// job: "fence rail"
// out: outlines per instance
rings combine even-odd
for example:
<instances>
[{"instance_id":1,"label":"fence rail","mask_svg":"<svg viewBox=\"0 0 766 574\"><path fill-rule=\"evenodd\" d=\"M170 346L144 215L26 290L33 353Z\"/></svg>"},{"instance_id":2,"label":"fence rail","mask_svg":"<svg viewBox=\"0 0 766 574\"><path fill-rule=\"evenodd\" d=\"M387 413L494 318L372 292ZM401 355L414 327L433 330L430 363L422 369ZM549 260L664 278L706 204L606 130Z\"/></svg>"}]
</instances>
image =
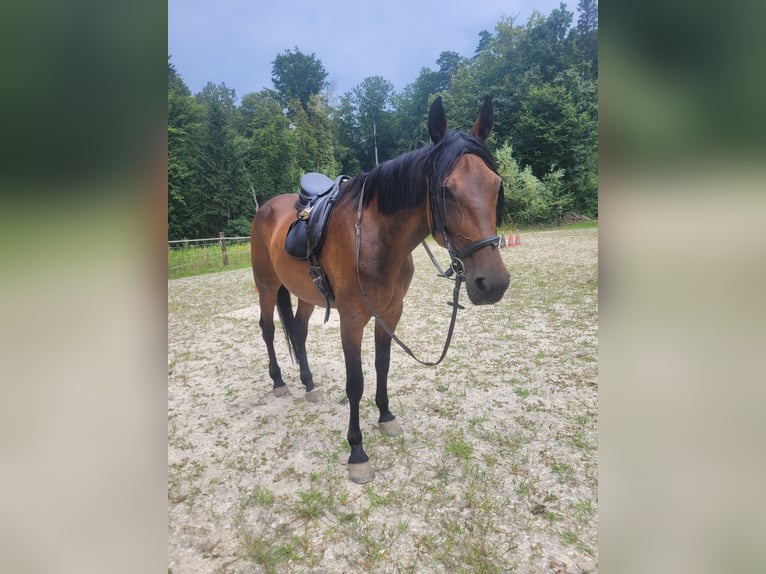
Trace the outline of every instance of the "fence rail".
<instances>
[{"instance_id":1,"label":"fence rail","mask_svg":"<svg viewBox=\"0 0 766 574\"><path fill-rule=\"evenodd\" d=\"M221 232L218 238L168 240L168 278L175 278L209 272L221 271L230 268L238 268L247 266L249 259L249 237L227 237Z\"/></svg>"},{"instance_id":2,"label":"fence rail","mask_svg":"<svg viewBox=\"0 0 766 574\"><path fill-rule=\"evenodd\" d=\"M190 247L197 244L221 242L221 238L230 243L235 242L249 242L250 237L223 237L219 236L214 238L192 239L168 240L169 249L176 249L186 247Z\"/></svg>"}]
</instances>

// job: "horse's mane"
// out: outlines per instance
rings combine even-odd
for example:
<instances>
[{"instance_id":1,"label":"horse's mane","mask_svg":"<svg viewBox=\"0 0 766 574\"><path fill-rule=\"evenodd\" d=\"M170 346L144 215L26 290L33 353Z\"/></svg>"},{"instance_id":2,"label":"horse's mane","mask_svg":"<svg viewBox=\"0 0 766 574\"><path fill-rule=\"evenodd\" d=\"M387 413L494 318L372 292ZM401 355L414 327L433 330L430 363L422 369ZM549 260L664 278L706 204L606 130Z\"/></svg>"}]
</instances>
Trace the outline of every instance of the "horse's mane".
<instances>
[{"instance_id":1,"label":"horse's mane","mask_svg":"<svg viewBox=\"0 0 766 574\"><path fill-rule=\"evenodd\" d=\"M466 133L449 130L441 140L435 144L405 153L374 168L370 171L359 176L352 192L356 197L361 191L363 181L365 189L364 202L365 206L371 202L373 198L377 198L377 205L382 214L390 214L402 209L412 208L420 204L424 199L428 189L439 189L459 158L468 152L479 156L493 171L497 172L495 160L484 142Z\"/></svg>"}]
</instances>

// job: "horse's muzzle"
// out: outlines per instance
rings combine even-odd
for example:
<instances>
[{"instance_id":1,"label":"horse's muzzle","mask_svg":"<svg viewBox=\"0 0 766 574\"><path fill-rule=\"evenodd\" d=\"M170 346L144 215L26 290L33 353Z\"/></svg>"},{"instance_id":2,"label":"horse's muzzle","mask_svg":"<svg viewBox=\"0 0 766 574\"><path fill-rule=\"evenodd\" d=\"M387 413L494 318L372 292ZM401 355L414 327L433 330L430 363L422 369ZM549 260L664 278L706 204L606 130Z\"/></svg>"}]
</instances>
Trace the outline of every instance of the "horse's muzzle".
<instances>
[{"instance_id":1,"label":"horse's muzzle","mask_svg":"<svg viewBox=\"0 0 766 574\"><path fill-rule=\"evenodd\" d=\"M510 275L498 254L495 248L488 248L495 253L484 258L479 256L479 251L473 259L479 259L483 261L466 262L466 287L469 299L475 305L493 304L501 300L510 283Z\"/></svg>"}]
</instances>

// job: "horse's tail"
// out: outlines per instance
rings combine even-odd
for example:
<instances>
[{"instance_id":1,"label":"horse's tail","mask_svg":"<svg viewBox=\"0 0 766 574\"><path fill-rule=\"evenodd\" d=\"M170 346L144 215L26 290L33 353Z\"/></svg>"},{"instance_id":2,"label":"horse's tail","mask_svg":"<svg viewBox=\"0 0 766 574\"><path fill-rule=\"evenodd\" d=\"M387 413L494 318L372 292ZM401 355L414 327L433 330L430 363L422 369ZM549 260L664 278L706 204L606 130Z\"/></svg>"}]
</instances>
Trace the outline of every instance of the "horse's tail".
<instances>
[{"instance_id":1,"label":"horse's tail","mask_svg":"<svg viewBox=\"0 0 766 574\"><path fill-rule=\"evenodd\" d=\"M279 289L277 295L277 310L283 327L288 348L291 360L294 364L294 326L294 315L289 291L282 285Z\"/></svg>"}]
</instances>

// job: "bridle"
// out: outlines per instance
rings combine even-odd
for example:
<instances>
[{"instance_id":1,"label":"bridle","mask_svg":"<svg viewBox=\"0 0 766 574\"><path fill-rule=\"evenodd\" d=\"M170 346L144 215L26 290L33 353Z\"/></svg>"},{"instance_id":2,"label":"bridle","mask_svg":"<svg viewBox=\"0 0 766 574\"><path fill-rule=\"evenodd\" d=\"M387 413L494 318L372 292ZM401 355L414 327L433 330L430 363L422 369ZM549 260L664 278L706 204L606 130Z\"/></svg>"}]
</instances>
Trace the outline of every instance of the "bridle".
<instances>
[{"instance_id":1,"label":"bridle","mask_svg":"<svg viewBox=\"0 0 766 574\"><path fill-rule=\"evenodd\" d=\"M369 309L376 321L392 339L413 359L426 366L437 366L445 357L452 339L458 309L465 309L458 301L462 283L465 279L465 271L464 258L485 247L492 245L498 246L500 241L497 234L478 240L459 250L454 247L446 227L446 187L440 182L436 185L429 178L429 191L427 195L430 215L429 225L432 236L441 235L451 258L450 269L443 271L425 242L421 242L441 277L449 278L454 272L455 282L453 292L452 311L447 337L440 357L434 362L419 359L406 344L397 337L394 332L379 315L369 298L362 284L359 263L361 239L361 224L366 180L365 176L359 197L355 227L355 267L360 290ZM498 201L498 212L501 205L503 190L501 185Z\"/></svg>"},{"instance_id":2,"label":"bridle","mask_svg":"<svg viewBox=\"0 0 766 574\"><path fill-rule=\"evenodd\" d=\"M463 262L464 258L485 247L492 245L499 246L500 240L497 234L492 235L474 242L460 250L456 249L447 230L446 221L447 217L446 202L447 189L440 181L438 185L429 185L428 199L430 216L429 223L431 234L434 238L438 235L442 236L445 246L451 258L450 269L446 273L441 272L446 278L453 273L463 281L465 277L465 266ZM440 268L424 241L423 243L431 259L439 271ZM501 186L498 201L501 201L503 191Z\"/></svg>"}]
</instances>

